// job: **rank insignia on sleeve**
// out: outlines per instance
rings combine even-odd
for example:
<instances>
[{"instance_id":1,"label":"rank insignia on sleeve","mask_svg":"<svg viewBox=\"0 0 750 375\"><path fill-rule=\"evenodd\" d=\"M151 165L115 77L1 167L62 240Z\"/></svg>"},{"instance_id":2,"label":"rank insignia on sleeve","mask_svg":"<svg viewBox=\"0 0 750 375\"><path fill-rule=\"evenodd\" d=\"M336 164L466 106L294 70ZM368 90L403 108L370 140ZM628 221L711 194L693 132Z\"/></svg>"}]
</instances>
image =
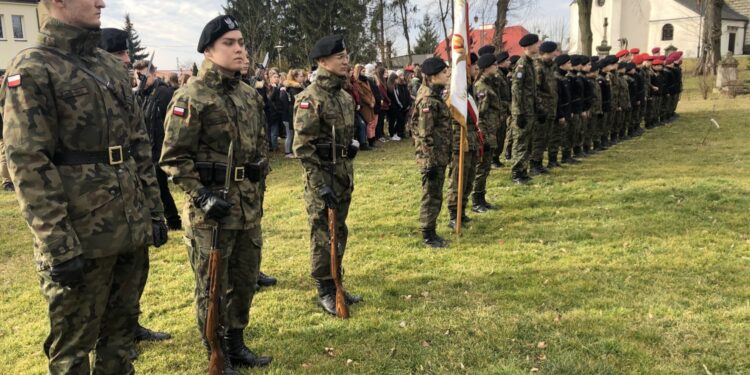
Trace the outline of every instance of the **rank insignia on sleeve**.
<instances>
[{"instance_id":1,"label":"rank insignia on sleeve","mask_svg":"<svg viewBox=\"0 0 750 375\"><path fill-rule=\"evenodd\" d=\"M11 88L19 87L21 84L21 75L19 74L11 76L8 77L8 87Z\"/></svg>"},{"instance_id":2,"label":"rank insignia on sleeve","mask_svg":"<svg viewBox=\"0 0 750 375\"><path fill-rule=\"evenodd\" d=\"M428 107L426 107L422 109L422 113L428 113L430 112L430 108Z\"/></svg>"},{"instance_id":3,"label":"rank insignia on sleeve","mask_svg":"<svg viewBox=\"0 0 750 375\"><path fill-rule=\"evenodd\" d=\"M310 103L305 101L302 102L301 101L299 107L306 110L310 108Z\"/></svg>"},{"instance_id":4,"label":"rank insignia on sleeve","mask_svg":"<svg viewBox=\"0 0 750 375\"><path fill-rule=\"evenodd\" d=\"M486 93L482 92L481 91L478 95L478 98L481 99L485 97L486 95Z\"/></svg>"},{"instance_id":5,"label":"rank insignia on sleeve","mask_svg":"<svg viewBox=\"0 0 750 375\"><path fill-rule=\"evenodd\" d=\"M185 108L176 106L173 109L173 115L180 117L184 117L186 112Z\"/></svg>"}]
</instances>

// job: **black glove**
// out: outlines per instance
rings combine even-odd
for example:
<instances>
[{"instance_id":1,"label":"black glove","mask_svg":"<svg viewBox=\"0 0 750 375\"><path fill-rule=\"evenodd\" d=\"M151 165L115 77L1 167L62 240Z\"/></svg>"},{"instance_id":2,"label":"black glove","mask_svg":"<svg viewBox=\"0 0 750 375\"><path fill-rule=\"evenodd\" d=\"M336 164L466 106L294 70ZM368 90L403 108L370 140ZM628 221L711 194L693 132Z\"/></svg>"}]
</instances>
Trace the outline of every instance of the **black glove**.
<instances>
[{"instance_id":1,"label":"black glove","mask_svg":"<svg viewBox=\"0 0 750 375\"><path fill-rule=\"evenodd\" d=\"M64 287L74 287L83 283L84 279L84 271L85 261L82 254L62 263L52 266L49 272L50 277L52 281L58 283Z\"/></svg>"},{"instance_id":2,"label":"black glove","mask_svg":"<svg viewBox=\"0 0 750 375\"><path fill-rule=\"evenodd\" d=\"M425 169L424 172L425 176L430 180L433 180L438 178L440 173L440 168L435 166Z\"/></svg>"},{"instance_id":3,"label":"black glove","mask_svg":"<svg viewBox=\"0 0 750 375\"><path fill-rule=\"evenodd\" d=\"M165 244L168 240L168 229L165 222L161 221L153 220L152 222L153 242L153 246L157 247L157 248Z\"/></svg>"},{"instance_id":4,"label":"black glove","mask_svg":"<svg viewBox=\"0 0 750 375\"><path fill-rule=\"evenodd\" d=\"M327 208L336 208L339 202L335 195L334 191L328 186L323 186L319 191L319 195L324 201Z\"/></svg>"},{"instance_id":5,"label":"black glove","mask_svg":"<svg viewBox=\"0 0 750 375\"><path fill-rule=\"evenodd\" d=\"M518 128L523 129L525 128L527 123L526 120L525 116L521 115L520 115L516 117L516 124Z\"/></svg>"},{"instance_id":6,"label":"black glove","mask_svg":"<svg viewBox=\"0 0 750 375\"><path fill-rule=\"evenodd\" d=\"M349 159L353 160L356 156L359 150L359 147L355 146L354 144L350 144L347 148L347 154Z\"/></svg>"},{"instance_id":7,"label":"black glove","mask_svg":"<svg viewBox=\"0 0 750 375\"><path fill-rule=\"evenodd\" d=\"M216 220L221 219L229 215L232 204L213 194L210 189L203 187L198 192L198 196L194 198L194 202L205 214L209 218Z\"/></svg>"}]
</instances>

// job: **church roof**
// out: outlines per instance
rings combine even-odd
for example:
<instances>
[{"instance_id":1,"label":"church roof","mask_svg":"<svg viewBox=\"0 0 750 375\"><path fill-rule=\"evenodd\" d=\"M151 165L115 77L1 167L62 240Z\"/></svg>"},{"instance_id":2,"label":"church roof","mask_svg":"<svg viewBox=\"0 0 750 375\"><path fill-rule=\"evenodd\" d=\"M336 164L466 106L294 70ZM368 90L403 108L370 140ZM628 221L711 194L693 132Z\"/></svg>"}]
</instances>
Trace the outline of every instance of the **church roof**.
<instances>
[{"instance_id":1,"label":"church roof","mask_svg":"<svg viewBox=\"0 0 750 375\"><path fill-rule=\"evenodd\" d=\"M746 22L750 21L747 17L739 13L726 4L722 8L722 20L742 21ZM700 7L695 0L674 0L678 3L700 14Z\"/></svg>"}]
</instances>

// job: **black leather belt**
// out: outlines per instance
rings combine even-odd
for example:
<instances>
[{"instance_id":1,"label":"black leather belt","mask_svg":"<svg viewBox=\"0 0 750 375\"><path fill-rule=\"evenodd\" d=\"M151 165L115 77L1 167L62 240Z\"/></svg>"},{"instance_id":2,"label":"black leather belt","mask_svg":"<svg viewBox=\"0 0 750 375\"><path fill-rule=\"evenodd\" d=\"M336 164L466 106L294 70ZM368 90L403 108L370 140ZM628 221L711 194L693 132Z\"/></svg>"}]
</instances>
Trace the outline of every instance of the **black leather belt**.
<instances>
[{"instance_id":1,"label":"black leather belt","mask_svg":"<svg viewBox=\"0 0 750 375\"><path fill-rule=\"evenodd\" d=\"M333 155L334 149L330 143L322 143L316 145L316 152L319 157L324 161L333 161ZM335 145L336 158L340 158L347 159L349 158L348 146L342 145Z\"/></svg>"},{"instance_id":2,"label":"black leather belt","mask_svg":"<svg viewBox=\"0 0 750 375\"><path fill-rule=\"evenodd\" d=\"M57 165L70 165L101 164L118 165L124 163L126 159L132 157L135 153L135 149L133 146L125 148L121 145L108 147L107 151L62 151L55 154L52 159L53 163Z\"/></svg>"},{"instance_id":3,"label":"black leather belt","mask_svg":"<svg viewBox=\"0 0 750 375\"><path fill-rule=\"evenodd\" d=\"M226 164L217 162L196 162L195 166L199 174L201 183L206 186L224 186L226 177ZM264 174L267 164L266 159L262 159L257 162L248 164L241 166L232 168L231 177L234 182L240 182L246 179L255 183L259 182Z\"/></svg>"}]
</instances>

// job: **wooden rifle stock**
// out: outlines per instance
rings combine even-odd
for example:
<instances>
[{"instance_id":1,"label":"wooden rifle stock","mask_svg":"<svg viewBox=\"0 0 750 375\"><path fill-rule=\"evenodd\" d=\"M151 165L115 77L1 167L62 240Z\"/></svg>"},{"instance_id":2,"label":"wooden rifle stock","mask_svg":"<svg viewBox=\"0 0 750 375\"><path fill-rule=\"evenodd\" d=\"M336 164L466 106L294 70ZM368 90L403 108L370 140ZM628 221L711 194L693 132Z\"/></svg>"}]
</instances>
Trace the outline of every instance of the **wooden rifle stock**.
<instances>
[{"instance_id":1,"label":"wooden rifle stock","mask_svg":"<svg viewBox=\"0 0 750 375\"><path fill-rule=\"evenodd\" d=\"M336 289L336 316L343 319L348 319L350 315L341 278L339 271L340 270L337 253L337 240L336 229L337 225L336 220L336 209L328 208L328 219L330 239L331 273Z\"/></svg>"}]
</instances>

